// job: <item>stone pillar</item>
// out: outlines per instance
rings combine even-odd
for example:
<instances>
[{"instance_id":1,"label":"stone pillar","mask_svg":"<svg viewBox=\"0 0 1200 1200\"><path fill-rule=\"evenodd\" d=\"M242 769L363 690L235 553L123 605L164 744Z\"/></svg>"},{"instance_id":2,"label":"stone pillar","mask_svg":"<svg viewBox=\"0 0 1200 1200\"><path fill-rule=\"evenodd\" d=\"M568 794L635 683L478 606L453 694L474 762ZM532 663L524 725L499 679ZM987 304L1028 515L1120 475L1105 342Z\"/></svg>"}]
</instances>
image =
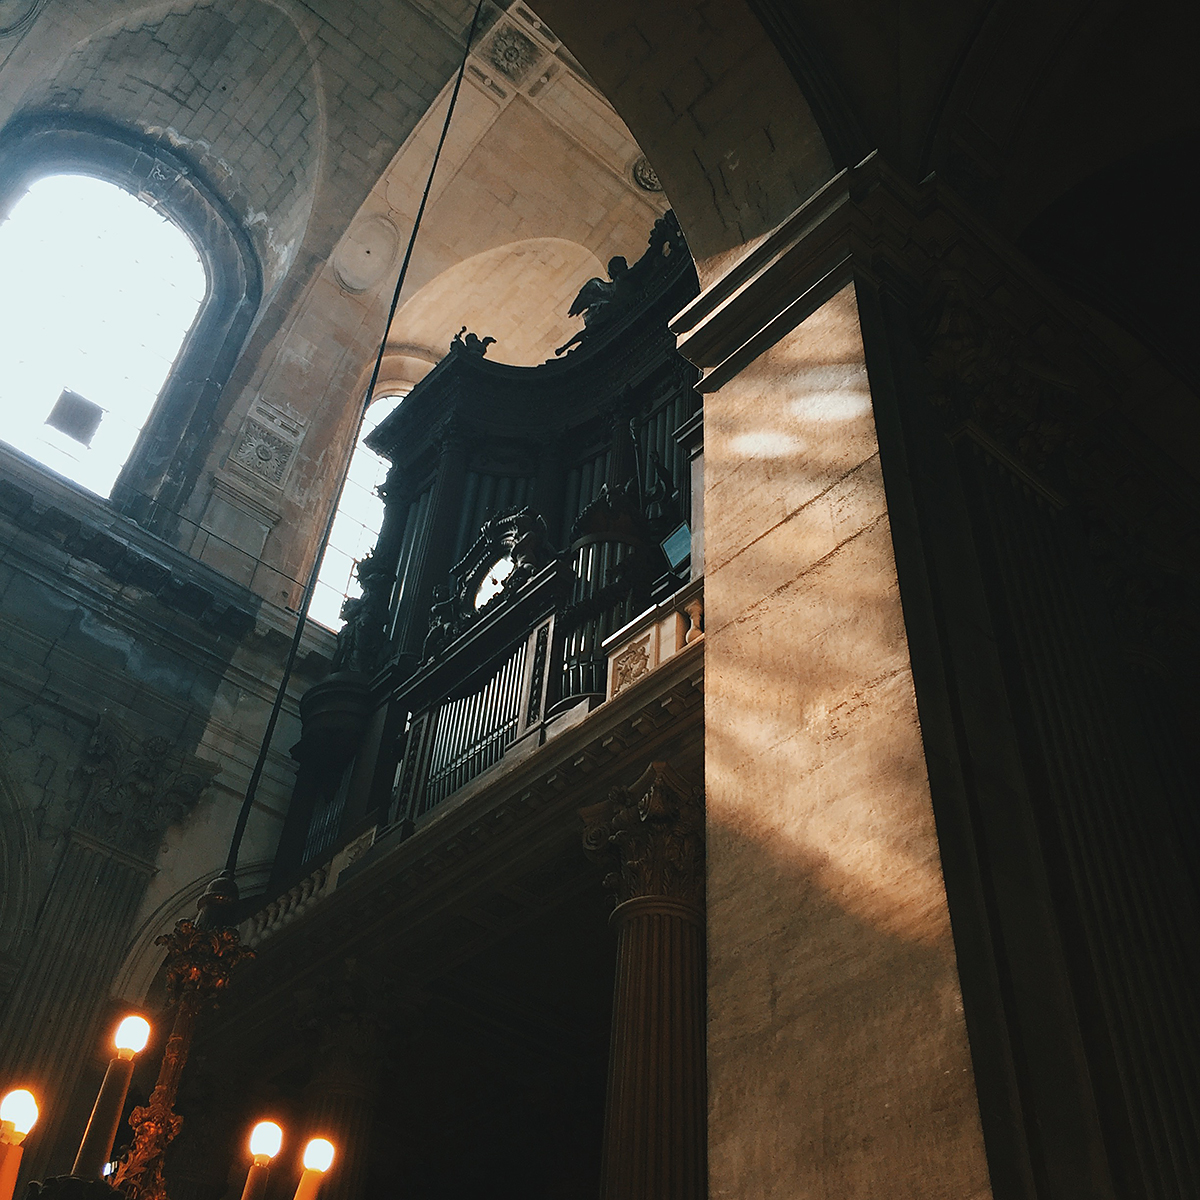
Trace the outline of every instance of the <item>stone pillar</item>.
<instances>
[{"instance_id":1,"label":"stone pillar","mask_svg":"<svg viewBox=\"0 0 1200 1200\"><path fill-rule=\"evenodd\" d=\"M380 1042L378 1025L369 1005L338 1006L320 1018L321 1033L313 1075L306 1091L307 1114L305 1139L322 1135L336 1147L335 1163L321 1189L321 1200L358 1200L366 1194L367 1163L379 1076Z\"/></svg>"},{"instance_id":2,"label":"stone pillar","mask_svg":"<svg viewBox=\"0 0 1200 1200\"><path fill-rule=\"evenodd\" d=\"M617 963L601 1185L601 1200L700 1200L707 1195L706 1146L704 865L703 858L704 795L665 764L657 761L630 788L614 788L606 802L580 811L585 824L584 845L590 856L611 868L604 884L616 893L617 904L611 920L618 937Z\"/></svg>"},{"instance_id":3,"label":"stone pillar","mask_svg":"<svg viewBox=\"0 0 1200 1200\"><path fill-rule=\"evenodd\" d=\"M70 1169L93 1096L74 1096L84 1066L96 1055L102 1061L109 1053L102 1043L111 1031L101 1028L105 1004L166 828L192 811L220 767L198 759L162 736L141 737L106 714L101 716L75 767L78 794L73 800L69 827L31 939L32 951L22 965L0 1019L0 1081L19 1080L38 1094L43 1114L23 1161L22 1179L38 1178Z\"/></svg>"}]
</instances>

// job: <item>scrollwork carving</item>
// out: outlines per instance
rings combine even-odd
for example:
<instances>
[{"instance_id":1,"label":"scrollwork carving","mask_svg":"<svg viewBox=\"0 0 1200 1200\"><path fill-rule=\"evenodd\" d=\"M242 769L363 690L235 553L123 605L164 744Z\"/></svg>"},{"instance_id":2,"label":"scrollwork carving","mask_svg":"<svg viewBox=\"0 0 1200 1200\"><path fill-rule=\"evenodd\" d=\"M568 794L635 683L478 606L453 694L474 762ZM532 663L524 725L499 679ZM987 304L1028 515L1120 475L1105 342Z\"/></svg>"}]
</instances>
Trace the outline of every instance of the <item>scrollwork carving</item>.
<instances>
[{"instance_id":1,"label":"scrollwork carving","mask_svg":"<svg viewBox=\"0 0 1200 1200\"><path fill-rule=\"evenodd\" d=\"M452 570L449 582L435 587L429 627L422 653L422 660L427 662L436 657L483 613L513 597L553 556L545 523L542 517L527 507L490 518L483 526L475 542ZM496 594L481 602L480 585L501 556L511 561L511 567Z\"/></svg>"},{"instance_id":2,"label":"scrollwork carving","mask_svg":"<svg viewBox=\"0 0 1200 1200\"><path fill-rule=\"evenodd\" d=\"M584 850L592 860L609 869L603 885L613 892L618 903L641 897L667 897L701 905L704 899L704 803L702 789L687 782L665 762L654 762L632 786L612 788L606 801L579 811L585 826L583 837Z\"/></svg>"},{"instance_id":3,"label":"scrollwork carving","mask_svg":"<svg viewBox=\"0 0 1200 1200\"><path fill-rule=\"evenodd\" d=\"M651 635L647 634L636 642L632 643L613 658L613 677L612 692L614 696L648 674L650 660L648 646Z\"/></svg>"},{"instance_id":4,"label":"scrollwork carving","mask_svg":"<svg viewBox=\"0 0 1200 1200\"><path fill-rule=\"evenodd\" d=\"M107 712L101 716L84 752L81 770L87 788L76 819L77 828L101 842L151 860L167 828L191 812L220 769L220 765L177 750L170 739L160 736L139 739L122 726Z\"/></svg>"}]
</instances>

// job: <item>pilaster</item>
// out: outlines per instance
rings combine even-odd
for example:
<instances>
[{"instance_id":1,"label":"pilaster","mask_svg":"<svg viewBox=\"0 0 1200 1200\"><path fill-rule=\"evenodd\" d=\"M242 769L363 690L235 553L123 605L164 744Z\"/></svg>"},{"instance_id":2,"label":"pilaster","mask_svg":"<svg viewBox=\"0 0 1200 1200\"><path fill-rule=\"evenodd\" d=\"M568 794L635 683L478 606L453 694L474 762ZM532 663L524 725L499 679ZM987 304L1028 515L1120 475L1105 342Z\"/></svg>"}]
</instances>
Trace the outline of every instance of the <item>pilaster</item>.
<instances>
[{"instance_id":1,"label":"pilaster","mask_svg":"<svg viewBox=\"0 0 1200 1200\"><path fill-rule=\"evenodd\" d=\"M0 1077L27 1080L38 1092L44 1118L24 1163L23 1177L38 1178L69 1168L78 1132L61 1128L82 1067L98 1049L98 1021L146 885L154 871L153 861L166 828L191 811L220 768L180 750L168 739L157 736L142 738L103 714L82 753L77 771L82 784L71 828L29 944L34 947L16 980L0 1024Z\"/></svg>"},{"instance_id":2,"label":"pilaster","mask_svg":"<svg viewBox=\"0 0 1200 1200\"><path fill-rule=\"evenodd\" d=\"M614 788L606 802L581 811L586 827L584 843L589 855L610 869L605 882L618 901L611 920L618 942L601 1191L604 1200L700 1200L707 1195L704 1042L704 867L702 794L664 763L656 762L629 788Z\"/></svg>"}]
</instances>

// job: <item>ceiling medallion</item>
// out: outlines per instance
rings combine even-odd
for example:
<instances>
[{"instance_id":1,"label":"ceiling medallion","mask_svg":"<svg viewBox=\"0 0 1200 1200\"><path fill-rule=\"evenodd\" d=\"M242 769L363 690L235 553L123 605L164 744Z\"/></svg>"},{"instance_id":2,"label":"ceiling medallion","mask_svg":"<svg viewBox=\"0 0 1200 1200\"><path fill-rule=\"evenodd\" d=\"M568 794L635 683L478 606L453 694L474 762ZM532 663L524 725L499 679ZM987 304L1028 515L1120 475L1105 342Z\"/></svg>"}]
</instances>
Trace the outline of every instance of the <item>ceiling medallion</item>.
<instances>
[{"instance_id":1,"label":"ceiling medallion","mask_svg":"<svg viewBox=\"0 0 1200 1200\"><path fill-rule=\"evenodd\" d=\"M636 160L631 169L632 178L635 184L644 191L655 193L661 193L663 188L657 175L647 158L643 155Z\"/></svg>"},{"instance_id":2,"label":"ceiling medallion","mask_svg":"<svg viewBox=\"0 0 1200 1200\"><path fill-rule=\"evenodd\" d=\"M492 37L486 51L487 58L494 67L515 83L519 83L542 58L543 53L536 43L512 25L506 24L498 29Z\"/></svg>"}]
</instances>

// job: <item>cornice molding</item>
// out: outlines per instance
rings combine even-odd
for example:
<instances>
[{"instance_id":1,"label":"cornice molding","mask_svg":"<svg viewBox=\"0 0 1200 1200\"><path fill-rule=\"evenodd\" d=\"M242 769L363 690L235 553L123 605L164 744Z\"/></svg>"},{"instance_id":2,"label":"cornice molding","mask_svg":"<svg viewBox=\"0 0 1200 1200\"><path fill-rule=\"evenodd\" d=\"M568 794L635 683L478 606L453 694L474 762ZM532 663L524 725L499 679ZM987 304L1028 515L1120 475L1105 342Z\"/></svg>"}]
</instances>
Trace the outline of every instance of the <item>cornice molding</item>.
<instances>
[{"instance_id":1,"label":"cornice molding","mask_svg":"<svg viewBox=\"0 0 1200 1200\"><path fill-rule=\"evenodd\" d=\"M550 854L577 837L579 805L603 798L633 764L678 754L681 746L695 747L703 732L703 641L681 651L637 688L604 705L508 769L483 775L432 811L406 839L397 826L381 833L369 851L343 873L335 890L326 892L276 931L256 941L261 957L246 974L253 987L239 987L242 1008L219 1018L230 1037L254 1037L260 1022L270 1022L282 998L350 953L392 956L397 942L420 935L451 906L468 909L496 888L509 888ZM579 890L594 886L586 859L579 853L580 875L568 885Z\"/></svg>"},{"instance_id":2,"label":"cornice molding","mask_svg":"<svg viewBox=\"0 0 1200 1200\"><path fill-rule=\"evenodd\" d=\"M35 546L44 547L45 554L79 560L81 566L101 572L121 595L127 590L153 595L164 607L191 619L216 634L240 639L253 629L260 599L136 524L103 501L50 475L45 469L11 450L0 446L0 522L5 521L30 540L27 553L36 554Z\"/></svg>"},{"instance_id":3,"label":"cornice molding","mask_svg":"<svg viewBox=\"0 0 1200 1200\"><path fill-rule=\"evenodd\" d=\"M952 190L933 175L914 187L873 153L856 166L842 170L671 320L680 353L706 372L698 388L701 393L716 391L751 361L789 333L855 278L888 284L919 298L935 275L949 268L970 275L980 291L990 291L1000 277L1008 277L1087 341L1093 357L1111 377L1117 366L1101 340L1081 322L1056 291L1016 249L964 204Z\"/></svg>"}]
</instances>

